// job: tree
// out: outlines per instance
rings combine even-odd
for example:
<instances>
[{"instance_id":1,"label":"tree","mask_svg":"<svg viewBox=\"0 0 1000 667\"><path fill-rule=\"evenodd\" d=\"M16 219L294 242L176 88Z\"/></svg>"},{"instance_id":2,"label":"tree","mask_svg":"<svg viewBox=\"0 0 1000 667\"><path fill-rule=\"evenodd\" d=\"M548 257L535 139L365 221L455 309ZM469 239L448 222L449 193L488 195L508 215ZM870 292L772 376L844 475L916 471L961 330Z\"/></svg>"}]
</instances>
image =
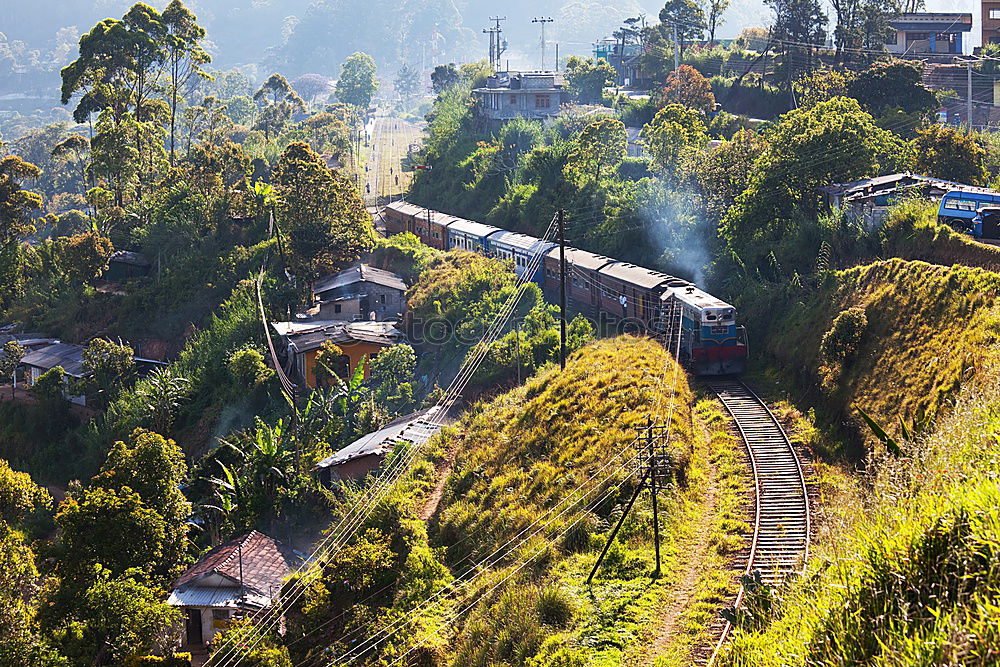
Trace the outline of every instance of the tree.
<instances>
[{"instance_id":1,"label":"tree","mask_svg":"<svg viewBox=\"0 0 1000 667\"><path fill-rule=\"evenodd\" d=\"M160 590L143 582L136 572L118 575L98 566L92 583L78 595L66 620L54 628L54 634L61 645L62 652L75 660L75 664L88 664L96 667L129 664L129 659L147 654L152 651L163 652L170 649L174 640L174 630L180 618L179 610L164 601Z\"/></svg>"},{"instance_id":2,"label":"tree","mask_svg":"<svg viewBox=\"0 0 1000 667\"><path fill-rule=\"evenodd\" d=\"M836 26L834 30L834 38L836 49L835 62L852 61L858 59L857 55L862 51L873 52L885 52L884 37L888 28L888 18L902 12L893 0L831 0L836 19Z\"/></svg>"},{"instance_id":3,"label":"tree","mask_svg":"<svg viewBox=\"0 0 1000 667\"><path fill-rule=\"evenodd\" d=\"M7 461L0 459L0 520L9 526L16 526L35 510L50 507L52 499L48 491L43 487L36 485L30 476L26 473L13 470Z\"/></svg>"},{"instance_id":4,"label":"tree","mask_svg":"<svg viewBox=\"0 0 1000 667\"><path fill-rule=\"evenodd\" d=\"M759 134L751 130L739 130L730 141L725 141L716 149L707 151L705 156L697 164L697 179L707 215L715 224L719 223L730 208L735 205L737 198L748 186L754 163L767 150L767 141Z\"/></svg>"},{"instance_id":5,"label":"tree","mask_svg":"<svg viewBox=\"0 0 1000 667\"><path fill-rule=\"evenodd\" d=\"M602 102L605 87L613 84L616 76L614 68L603 59L583 58L576 56L571 56L566 62L566 76L568 89L573 97L578 101L585 104L598 104Z\"/></svg>"},{"instance_id":6,"label":"tree","mask_svg":"<svg viewBox=\"0 0 1000 667\"><path fill-rule=\"evenodd\" d=\"M22 189L21 181L36 179L40 176L40 168L16 156L10 155L0 160L0 249L6 248L17 242L21 237L29 235L35 231L32 216L42 206L42 197L37 193Z\"/></svg>"},{"instance_id":7,"label":"tree","mask_svg":"<svg viewBox=\"0 0 1000 667\"><path fill-rule=\"evenodd\" d=\"M853 72L827 68L823 68L803 74L793 84L793 89L796 95L800 107L808 108L836 97L848 96L848 86L855 76Z\"/></svg>"},{"instance_id":8,"label":"tree","mask_svg":"<svg viewBox=\"0 0 1000 667\"><path fill-rule=\"evenodd\" d=\"M129 345L95 337L85 348L83 354L83 368L88 375L87 388L99 395L99 404L106 405L131 381L135 370L134 351Z\"/></svg>"},{"instance_id":9,"label":"tree","mask_svg":"<svg viewBox=\"0 0 1000 667\"><path fill-rule=\"evenodd\" d=\"M323 270L333 270L356 260L362 252L370 250L375 243L371 220L355 188L341 175L330 170L319 156L306 144L297 142L289 145L282 154L273 172L273 181L281 197L277 208L283 233L288 237L294 266L309 278L316 278Z\"/></svg>"},{"instance_id":10,"label":"tree","mask_svg":"<svg viewBox=\"0 0 1000 667\"><path fill-rule=\"evenodd\" d=\"M99 276L106 265L113 250L110 240L92 231L87 232L59 239L59 253L62 267L68 279L76 285L80 285Z\"/></svg>"},{"instance_id":11,"label":"tree","mask_svg":"<svg viewBox=\"0 0 1000 667\"><path fill-rule=\"evenodd\" d=\"M624 123L616 119L610 118L604 118L586 125L577 140L577 150L571 154L568 166L572 168L583 169L588 167L593 170L594 180L599 181L603 167L613 168L620 164L626 155L627 143L627 136Z\"/></svg>"},{"instance_id":12,"label":"tree","mask_svg":"<svg viewBox=\"0 0 1000 667\"><path fill-rule=\"evenodd\" d=\"M782 53L788 91L791 91L791 83L796 77L794 73L798 69L810 69L812 65L813 52L823 44L826 34L827 17L822 10L819 0L765 0L765 4L769 6L775 14L774 23L772 27L772 37L777 43Z\"/></svg>"},{"instance_id":13,"label":"tree","mask_svg":"<svg viewBox=\"0 0 1000 667\"><path fill-rule=\"evenodd\" d=\"M411 407L413 400L413 383L417 362L417 357L412 347L406 344L397 344L386 349L374 357L370 363L371 384L375 389L375 399L391 413L397 414Z\"/></svg>"},{"instance_id":14,"label":"tree","mask_svg":"<svg viewBox=\"0 0 1000 667\"><path fill-rule=\"evenodd\" d=\"M667 104L654 116L653 120L642 129L641 136L655 162L662 168L671 173L679 173L680 159L688 149L700 147L708 142L707 130L700 114L693 110L678 104Z\"/></svg>"},{"instance_id":15,"label":"tree","mask_svg":"<svg viewBox=\"0 0 1000 667\"><path fill-rule=\"evenodd\" d=\"M411 97L419 92L421 87L420 74L417 70L404 63L397 72L394 84L396 92L405 100Z\"/></svg>"},{"instance_id":16,"label":"tree","mask_svg":"<svg viewBox=\"0 0 1000 667\"><path fill-rule=\"evenodd\" d=\"M972 185L986 185L989 180L985 166L986 150L977 137L952 127L934 123L919 128L914 143L916 158L915 168L919 173L944 179Z\"/></svg>"},{"instance_id":17,"label":"tree","mask_svg":"<svg viewBox=\"0 0 1000 667\"><path fill-rule=\"evenodd\" d=\"M171 0L162 14L162 22L165 29L165 59L168 72L168 90L170 102L170 163L175 164L175 134L178 100L186 92L190 82L196 77L209 79L210 75L201 66L211 62L211 58L200 45L200 41L204 39L206 32L197 22L196 16L186 8L181 0Z\"/></svg>"},{"instance_id":18,"label":"tree","mask_svg":"<svg viewBox=\"0 0 1000 667\"><path fill-rule=\"evenodd\" d=\"M313 73L307 73L298 77L291 82L292 88L305 100L312 104L316 102L317 97L327 94L332 91L332 83L329 78L319 74Z\"/></svg>"},{"instance_id":19,"label":"tree","mask_svg":"<svg viewBox=\"0 0 1000 667\"><path fill-rule=\"evenodd\" d=\"M71 134L54 146L52 150L52 156L66 165L73 164L80 178L81 193L85 192L90 182L87 167L90 151L90 141L84 136L77 134Z\"/></svg>"},{"instance_id":20,"label":"tree","mask_svg":"<svg viewBox=\"0 0 1000 667\"><path fill-rule=\"evenodd\" d=\"M892 110L896 110L922 118L930 119L938 108L938 102L934 92L926 87L923 82L924 63L917 61L906 61L898 59L893 59L876 63L849 78L847 85L847 94L858 100L864 110L876 116L881 116Z\"/></svg>"},{"instance_id":21,"label":"tree","mask_svg":"<svg viewBox=\"0 0 1000 667\"><path fill-rule=\"evenodd\" d=\"M709 33L709 42L710 46L714 46L717 27L724 22L722 16L731 4L731 0L708 0L708 18L707 25Z\"/></svg>"},{"instance_id":22,"label":"tree","mask_svg":"<svg viewBox=\"0 0 1000 667\"><path fill-rule=\"evenodd\" d=\"M673 26L676 26L676 33L680 50L683 53L687 45L692 41L703 39L705 20L703 9L693 0L668 0L659 13L660 29L663 35L669 38L673 33Z\"/></svg>"},{"instance_id":23,"label":"tree","mask_svg":"<svg viewBox=\"0 0 1000 667\"><path fill-rule=\"evenodd\" d=\"M431 79L433 90L437 96L461 82L461 76L454 63L442 64L435 67L431 75Z\"/></svg>"},{"instance_id":24,"label":"tree","mask_svg":"<svg viewBox=\"0 0 1000 667\"><path fill-rule=\"evenodd\" d=\"M323 343L316 355L313 372L321 387L335 383L337 378L345 379L349 372L348 359L339 346L328 340Z\"/></svg>"},{"instance_id":25,"label":"tree","mask_svg":"<svg viewBox=\"0 0 1000 667\"><path fill-rule=\"evenodd\" d=\"M798 109L787 113L768 135L768 148L755 162L747 187L722 221L720 232L728 247L746 266L765 267L784 261L781 272L811 270L807 267L814 262L820 237L815 228L820 206L819 187L831 183L850 181L909 167L911 152L906 144L893 134L877 126L873 118L863 111L855 99L837 97L807 109ZM826 156L818 161L817 155Z\"/></svg>"},{"instance_id":26,"label":"tree","mask_svg":"<svg viewBox=\"0 0 1000 667\"><path fill-rule=\"evenodd\" d=\"M145 379L136 393L137 397L143 402L151 426L157 433L169 433L177 410L187 396L188 387L190 383L188 379L177 375L169 368L161 368L155 370Z\"/></svg>"},{"instance_id":27,"label":"tree","mask_svg":"<svg viewBox=\"0 0 1000 667\"><path fill-rule=\"evenodd\" d=\"M71 495L61 504L55 520L60 532L61 553L58 563L65 594L88 587L93 579L95 566L100 565L114 576L119 576L132 569L141 569L147 582L167 583L177 561L163 565L164 549L173 549L172 539L168 539L169 527L166 520L155 510L145 504L137 493L126 487L121 490L93 487Z\"/></svg>"},{"instance_id":28,"label":"tree","mask_svg":"<svg viewBox=\"0 0 1000 667\"><path fill-rule=\"evenodd\" d=\"M707 114L715 109L715 98L712 92L710 82L691 65L681 64L677 70L668 74L661 96L663 102L678 104Z\"/></svg>"},{"instance_id":29,"label":"tree","mask_svg":"<svg viewBox=\"0 0 1000 667\"><path fill-rule=\"evenodd\" d=\"M228 368L242 391L246 389L254 389L262 385L275 375L275 371L268 367L265 362L264 355L258 350L251 346L245 346L234 352L230 357L227 364Z\"/></svg>"},{"instance_id":30,"label":"tree","mask_svg":"<svg viewBox=\"0 0 1000 667\"><path fill-rule=\"evenodd\" d=\"M368 108L378 88L378 83L375 77L376 67L374 60L368 54L361 52L356 52L347 59L343 65L336 86L336 94L339 101L364 109Z\"/></svg>"},{"instance_id":31,"label":"tree","mask_svg":"<svg viewBox=\"0 0 1000 667\"><path fill-rule=\"evenodd\" d=\"M11 383L11 393L13 399L14 393L14 375L18 366L26 353L26 349L16 340L12 340L5 343L2 349L2 355L0 355L0 379L10 379Z\"/></svg>"},{"instance_id":32,"label":"tree","mask_svg":"<svg viewBox=\"0 0 1000 667\"><path fill-rule=\"evenodd\" d=\"M269 142L272 131L277 133L288 121L295 110L304 110L305 104L301 97L294 91L284 76L275 72L268 78L254 94L253 99L258 105L263 107L256 126L264 128L265 138Z\"/></svg>"}]
</instances>

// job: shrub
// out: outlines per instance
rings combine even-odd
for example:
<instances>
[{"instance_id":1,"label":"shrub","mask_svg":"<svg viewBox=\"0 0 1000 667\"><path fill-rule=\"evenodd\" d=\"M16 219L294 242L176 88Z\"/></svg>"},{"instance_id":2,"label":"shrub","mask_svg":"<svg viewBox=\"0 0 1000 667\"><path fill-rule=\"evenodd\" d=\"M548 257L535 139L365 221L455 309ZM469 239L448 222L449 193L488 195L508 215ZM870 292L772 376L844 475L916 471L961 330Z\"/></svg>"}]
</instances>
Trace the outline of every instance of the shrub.
<instances>
[{"instance_id":1,"label":"shrub","mask_svg":"<svg viewBox=\"0 0 1000 667\"><path fill-rule=\"evenodd\" d=\"M262 385L274 375L274 371L265 365L263 354L252 346L246 346L237 350L229 357L228 366L230 372L242 387L252 388Z\"/></svg>"},{"instance_id":2,"label":"shrub","mask_svg":"<svg viewBox=\"0 0 1000 667\"><path fill-rule=\"evenodd\" d=\"M553 627L560 628L568 626L574 617L574 605L567 593L557 586L551 585L539 591L536 607L539 617L543 624Z\"/></svg>"},{"instance_id":3,"label":"shrub","mask_svg":"<svg viewBox=\"0 0 1000 667\"><path fill-rule=\"evenodd\" d=\"M834 320L830 329L823 337L820 350L823 360L829 363L847 363L854 359L868 323L864 308L856 306L841 312Z\"/></svg>"}]
</instances>

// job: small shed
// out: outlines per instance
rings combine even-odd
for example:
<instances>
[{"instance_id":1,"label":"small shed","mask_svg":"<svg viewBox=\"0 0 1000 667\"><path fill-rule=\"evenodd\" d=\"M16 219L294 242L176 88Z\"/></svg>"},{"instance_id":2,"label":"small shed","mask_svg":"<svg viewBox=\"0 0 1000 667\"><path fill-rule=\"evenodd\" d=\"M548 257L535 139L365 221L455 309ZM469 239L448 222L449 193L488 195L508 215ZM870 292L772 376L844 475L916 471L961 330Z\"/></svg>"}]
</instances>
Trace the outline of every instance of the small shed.
<instances>
[{"instance_id":1,"label":"small shed","mask_svg":"<svg viewBox=\"0 0 1000 667\"><path fill-rule=\"evenodd\" d=\"M443 408L438 405L399 418L391 422L383 428L360 438L318 463L315 468L321 483L328 486L345 481L360 479L379 469L385 458L399 442L420 445L426 443L433 435L439 431L443 422L440 412Z\"/></svg>"},{"instance_id":2,"label":"small shed","mask_svg":"<svg viewBox=\"0 0 1000 667\"><path fill-rule=\"evenodd\" d=\"M83 363L83 346L65 343L54 343L29 350L22 359L20 365L23 370L24 385L29 388L33 386L44 373L56 367L61 367L67 377L79 380L87 375ZM86 405L86 397L81 395L71 395L67 394L66 398L71 402L80 405Z\"/></svg>"},{"instance_id":3,"label":"small shed","mask_svg":"<svg viewBox=\"0 0 1000 667\"><path fill-rule=\"evenodd\" d=\"M176 580L167 600L168 604L179 608L183 611L185 623L181 643L182 647L198 648L210 643L217 632L227 627L236 612L251 612L271 606L280 593L282 583L305 559L302 555L279 541L257 531L252 531L211 549Z\"/></svg>"},{"instance_id":4,"label":"small shed","mask_svg":"<svg viewBox=\"0 0 1000 667\"><path fill-rule=\"evenodd\" d=\"M124 282L130 279L144 277L150 273L151 261L143 254L131 251L117 250L109 257L107 268L101 276L105 280L116 282Z\"/></svg>"}]
</instances>

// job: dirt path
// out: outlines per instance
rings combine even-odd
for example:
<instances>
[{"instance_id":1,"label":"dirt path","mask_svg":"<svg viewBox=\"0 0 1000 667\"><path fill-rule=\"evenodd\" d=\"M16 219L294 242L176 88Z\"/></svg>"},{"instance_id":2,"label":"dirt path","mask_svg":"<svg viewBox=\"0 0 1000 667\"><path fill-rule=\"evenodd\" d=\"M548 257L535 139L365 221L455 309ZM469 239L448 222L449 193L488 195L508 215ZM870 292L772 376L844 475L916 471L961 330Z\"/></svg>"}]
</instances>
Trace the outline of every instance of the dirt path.
<instances>
[{"instance_id":1,"label":"dirt path","mask_svg":"<svg viewBox=\"0 0 1000 667\"><path fill-rule=\"evenodd\" d=\"M640 665L652 665L657 657L666 651L676 640L677 633L684 629L680 626L681 616L693 600L699 579L704 573L704 566L708 552L712 547L710 540L711 521L703 521L698 524L697 530L682 545L681 552L688 554L684 567L684 572L670 592L670 600L661 611L662 620L655 634L655 638L635 664ZM717 475L713 464L709 463L709 476L704 497L701 502L700 514L706 517L713 517L715 513L716 480Z\"/></svg>"},{"instance_id":2,"label":"dirt path","mask_svg":"<svg viewBox=\"0 0 1000 667\"><path fill-rule=\"evenodd\" d=\"M458 448L453 448L447 452L446 459L436 466L436 480L435 485L430 495L426 501L419 514L419 519L426 522L430 520L437 511L439 505L444 493L447 480L453 467L455 456Z\"/></svg>"}]
</instances>

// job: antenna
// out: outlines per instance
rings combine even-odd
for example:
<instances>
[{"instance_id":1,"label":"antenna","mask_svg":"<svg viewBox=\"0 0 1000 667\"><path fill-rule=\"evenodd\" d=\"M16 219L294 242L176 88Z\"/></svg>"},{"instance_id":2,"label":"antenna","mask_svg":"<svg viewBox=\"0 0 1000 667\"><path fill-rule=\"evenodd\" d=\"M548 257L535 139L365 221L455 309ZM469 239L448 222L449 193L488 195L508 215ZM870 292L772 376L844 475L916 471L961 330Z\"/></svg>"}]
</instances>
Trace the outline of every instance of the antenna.
<instances>
[{"instance_id":1,"label":"antenna","mask_svg":"<svg viewBox=\"0 0 1000 667\"><path fill-rule=\"evenodd\" d=\"M546 24L554 22L554 19L550 17L537 17L532 19L532 23L540 24L541 30L540 46L541 52L541 65L540 69L544 71L546 62L546 47L545 28Z\"/></svg>"}]
</instances>

